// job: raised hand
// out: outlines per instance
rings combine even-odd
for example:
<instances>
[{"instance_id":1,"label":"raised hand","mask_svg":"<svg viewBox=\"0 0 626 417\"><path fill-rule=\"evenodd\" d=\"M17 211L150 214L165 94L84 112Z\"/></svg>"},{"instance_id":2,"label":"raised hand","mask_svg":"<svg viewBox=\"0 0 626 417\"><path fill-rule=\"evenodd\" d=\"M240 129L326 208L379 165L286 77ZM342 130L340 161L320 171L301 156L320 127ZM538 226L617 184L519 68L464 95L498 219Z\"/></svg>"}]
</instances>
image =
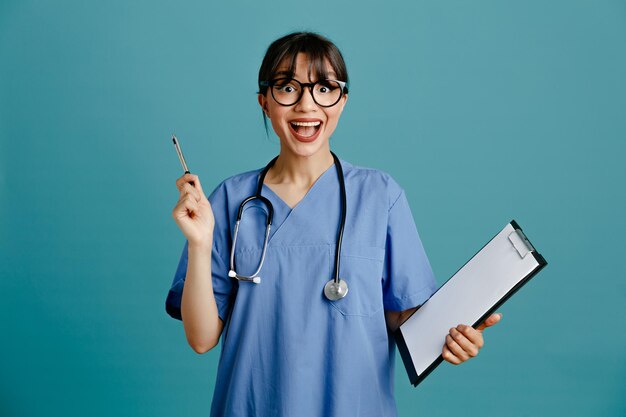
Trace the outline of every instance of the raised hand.
<instances>
[{"instance_id":1,"label":"raised hand","mask_svg":"<svg viewBox=\"0 0 626 417\"><path fill-rule=\"evenodd\" d=\"M210 203L204 193L199 179L197 175L189 174L185 174L176 180L176 185L180 193L179 199L172 212L172 215L177 224L191 245L198 245L212 241L213 230L214 226L214 218Z\"/></svg>"}]
</instances>

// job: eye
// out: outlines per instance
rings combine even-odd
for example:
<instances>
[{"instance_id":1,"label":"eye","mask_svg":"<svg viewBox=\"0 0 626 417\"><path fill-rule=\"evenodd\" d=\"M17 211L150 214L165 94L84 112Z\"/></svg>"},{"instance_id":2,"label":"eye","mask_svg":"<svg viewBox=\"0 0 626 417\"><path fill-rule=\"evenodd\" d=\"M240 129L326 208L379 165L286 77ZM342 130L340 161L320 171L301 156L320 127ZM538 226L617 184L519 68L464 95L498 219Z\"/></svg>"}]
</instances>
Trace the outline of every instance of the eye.
<instances>
[{"instance_id":1,"label":"eye","mask_svg":"<svg viewBox=\"0 0 626 417\"><path fill-rule=\"evenodd\" d=\"M316 91L321 94L325 94L332 93L338 86L334 83L330 81L326 80L318 82L317 86Z\"/></svg>"},{"instance_id":2,"label":"eye","mask_svg":"<svg viewBox=\"0 0 626 417\"><path fill-rule=\"evenodd\" d=\"M293 80L287 79L282 80L281 78L281 80L277 80L274 84L274 90L282 94L292 94L297 92L298 90L298 86Z\"/></svg>"}]
</instances>

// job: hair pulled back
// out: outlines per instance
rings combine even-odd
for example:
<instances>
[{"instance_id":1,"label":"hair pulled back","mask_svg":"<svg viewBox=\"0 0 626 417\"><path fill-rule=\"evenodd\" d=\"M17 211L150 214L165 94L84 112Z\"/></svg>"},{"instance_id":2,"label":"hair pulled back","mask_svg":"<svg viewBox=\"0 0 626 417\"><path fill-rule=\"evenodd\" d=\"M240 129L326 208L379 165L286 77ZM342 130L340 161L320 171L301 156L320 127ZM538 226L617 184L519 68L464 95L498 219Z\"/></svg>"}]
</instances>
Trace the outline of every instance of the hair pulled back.
<instances>
[{"instance_id":1,"label":"hair pulled back","mask_svg":"<svg viewBox=\"0 0 626 417\"><path fill-rule=\"evenodd\" d=\"M328 79L326 63L327 61L337 76L332 78L349 83L346 65L340 50L330 40L319 34L311 32L294 32L275 40L268 48L259 71L259 93L265 95L268 87L260 85L263 82L270 81L275 78L279 66L285 61L288 65L286 77L292 77L295 73L296 58L299 53L304 53L310 61L308 72L309 79L314 75L318 79ZM343 92L348 93L347 85Z\"/></svg>"}]
</instances>

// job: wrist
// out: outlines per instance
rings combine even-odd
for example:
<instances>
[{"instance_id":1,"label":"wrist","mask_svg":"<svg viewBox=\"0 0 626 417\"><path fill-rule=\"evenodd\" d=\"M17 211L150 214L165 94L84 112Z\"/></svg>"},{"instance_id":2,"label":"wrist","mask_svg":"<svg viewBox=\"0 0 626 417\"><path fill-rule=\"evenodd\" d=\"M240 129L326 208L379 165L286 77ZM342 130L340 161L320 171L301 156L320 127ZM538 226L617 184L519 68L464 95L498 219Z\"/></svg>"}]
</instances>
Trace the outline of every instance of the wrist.
<instances>
[{"instance_id":1,"label":"wrist","mask_svg":"<svg viewBox=\"0 0 626 417\"><path fill-rule=\"evenodd\" d=\"M198 252L202 252L204 253L208 252L210 253L212 249L212 237L199 241L189 241L188 246L188 251Z\"/></svg>"}]
</instances>

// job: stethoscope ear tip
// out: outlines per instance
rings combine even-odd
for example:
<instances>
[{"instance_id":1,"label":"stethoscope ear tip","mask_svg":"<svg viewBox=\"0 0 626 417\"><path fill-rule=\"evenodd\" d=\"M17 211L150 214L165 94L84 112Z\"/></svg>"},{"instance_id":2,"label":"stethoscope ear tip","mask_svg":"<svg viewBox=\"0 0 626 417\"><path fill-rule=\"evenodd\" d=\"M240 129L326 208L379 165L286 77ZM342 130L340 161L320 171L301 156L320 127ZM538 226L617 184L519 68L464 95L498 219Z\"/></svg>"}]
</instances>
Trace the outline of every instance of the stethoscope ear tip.
<instances>
[{"instance_id":1,"label":"stethoscope ear tip","mask_svg":"<svg viewBox=\"0 0 626 417\"><path fill-rule=\"evenodd\" d=\"M261 280L261 278L259 277L254 277L252 281L256 284L260 284Z\"/></svg>"},{"instance_id":2,"label":"stethoscope ear tip","mask_svg":"<svg viewBox=\"0 0 626 417\"><path fill-rule=\"evenodd\" d=\"M236 274L234 270L229 270L228 275L231 278L235 278L236 276Z\"/></svg>"}]
</instances>

